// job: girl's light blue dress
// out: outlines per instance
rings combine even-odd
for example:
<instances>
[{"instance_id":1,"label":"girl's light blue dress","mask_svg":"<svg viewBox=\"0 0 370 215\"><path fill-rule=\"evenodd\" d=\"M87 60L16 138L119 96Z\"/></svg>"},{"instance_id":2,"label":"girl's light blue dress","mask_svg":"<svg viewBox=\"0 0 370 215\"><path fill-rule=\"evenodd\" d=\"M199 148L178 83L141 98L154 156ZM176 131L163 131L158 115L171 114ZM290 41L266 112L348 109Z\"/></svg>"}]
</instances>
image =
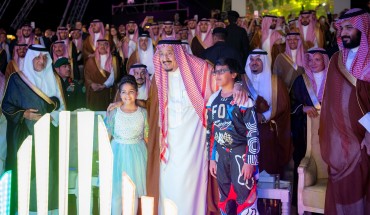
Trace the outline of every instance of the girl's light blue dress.
<instances>
[{"instance_id":1,"label":"girl's light blue dress","mask_svg":"<svg viewBox=\"0 0 370 215\"><path fill-rule=\"evenodd\" d=\"M147 150L144 138L148 138L148 132L149 128L147 120L147 113L145 109L138 107L137 111L132 113L125 113L119 107L113 110L107 115L106 122L108 131L113 137L111 144L114 157L113 170L112 214L121 214L122 206L121 190L122 172L126 172L135 184L136 188L136 197L140 197L146 194L146 179L147 157Z\"/></svg>"}]
</instances>

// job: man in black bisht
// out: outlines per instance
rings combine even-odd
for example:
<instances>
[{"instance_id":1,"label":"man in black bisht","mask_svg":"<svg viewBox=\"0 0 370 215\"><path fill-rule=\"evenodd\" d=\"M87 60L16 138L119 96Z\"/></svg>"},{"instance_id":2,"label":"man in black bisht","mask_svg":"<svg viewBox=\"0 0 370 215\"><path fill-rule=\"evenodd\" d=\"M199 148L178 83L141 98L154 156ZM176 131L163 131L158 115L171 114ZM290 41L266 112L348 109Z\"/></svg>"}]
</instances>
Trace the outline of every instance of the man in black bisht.
<instances>
[{"instance_id":1,"label":"man in black bisht","mask_svg":"<svg viewBox=\"0 0 370 215\"><path fill-rule=\"evenodd\" d=\"M228 37L226 39L226 44L227 44L235 49L241 54L242 60L242 65L244 68L244 63L245 63L248 56L249 50L249 40L247 34L247 33L244 28L239 27L236 23L238 18L239 18L239 13L235 11L231 10L232 11L228 11L228 19L230 24L226 27Z\"/></svg>"},{"instance_id":2,"label":"man in black bisht","mask_svg":"<svg viewBox=\"0 0 370 215\"><path fill-rule=\"evenodd\" d=\"M213 41L213 46L212 46L208 48L203 52L202 57L203 59L208 60L213 64L215 64L215 63L219 58L224 57L232 58L238 61L240 67L244 66L244 65L242 61L241 54L235 49L227 44L226 44L225 40L227 36L227 32L225 28L219 27L213 29L212 35Z\"/></svg>"}]
</instances>

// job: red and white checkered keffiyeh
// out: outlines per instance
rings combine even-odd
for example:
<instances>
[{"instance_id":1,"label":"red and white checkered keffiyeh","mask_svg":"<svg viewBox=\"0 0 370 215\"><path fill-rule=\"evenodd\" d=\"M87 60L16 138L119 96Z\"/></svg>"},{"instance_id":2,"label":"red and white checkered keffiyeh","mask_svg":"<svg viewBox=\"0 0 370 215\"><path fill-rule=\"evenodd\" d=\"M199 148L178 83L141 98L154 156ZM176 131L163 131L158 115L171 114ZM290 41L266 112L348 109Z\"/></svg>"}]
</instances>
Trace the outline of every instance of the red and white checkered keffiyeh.
<instances>
[{"instance_id":1,"label":"red and white checkered keffiyeh","mask_svg":"<svg viewBox=\"0 0 370 215\"><path fill-rule=\"evenodd\" d=\"M269 36L269 32L273 19L277 19L277 17L275 16L270 16L268 15L263 17L261 28L262 32L262 34L261 47L263 43L264 45L265 40L267 40ZM276 41L282 38L282 36L278 31L274 29L271 34L270 39L270 50L265 50L268 52L270 52L272 47Z\"/></svg>"},{"instance_id":2,"label":"red and white checkered keffiyeh","mask_svg":"<svg viewBox=\"0 0 370 215\"><path fill-rule=\"evenodd\" d=\"M285 53L293 59L292 54L292 52L290 48L288 40L291 38L295 38L298 39L298 45L296 51L296 61L295 63L299 66L303 66L304 62L303 63L304 53L304 49L302 41L300 36L299 33L295 34L296 33L291 33L286 36L286 49Z\"/></svg>"},{"instance_id":3,"label":"red and white checkered keffiyeh","mask_svg":"<svg viewBox=\"0 0 370 215\"><path fill-rule=\"evenodd\" d=\"M361 38L360 45L355 58L351 66L350 71L351 74L358 79L366 81L370 81L370 53L369 49L370 37L370 14L358 8L354 8L346 12L336 23L336 28L338 29L337 36L338 34L337 41L339 48L342 52L343 56L343 62L345 66L350 49L344 48L341 37L340 38L341 32L340 25L345 21L349 21L353 26L354 28L358 29L361 33Z\"/></svg>"},{"instance_id":4,"label":"red and white checkered keffiyeh","mask_svg":"<svg viewBox=\"0 0 370 215\"><path fill-rule=\"evenodd\" d=\"M304 66L305 72L309 78L313 88L314 92L317 92L319 92L318 93L317 97L320 102L322 102L323 94L325 86L326 79L328 70L329 62L329 58L325 50L326 49L318 48L312 48L308 50L308 51L305 55ZM314 72L310 69L309 64L309 59L313 57L314 53L315 55L317 53L321 55L322 55L324 62L325 67L324 68L324 74L323 78L322 83L319 90L317 91L317 85L314 76Z\"/></svg>"},{"instance_id":5,"label":"red and white checkered keffiyeh","mask_svg":"<svg viewBox=\"0 0 370 215\"><path fill-rule=\"evenodd\" d=\"M16 44L13 50L13 59L17 64L19 67L19 60L20 58L18 54L18 49L20 49L22 47L26 47L26 52L27 50L27 44ZM20 68L21 70L24 68Z\"/></svg>"},{"instance_id":6,"label":"red and white checkered keffiyeh","mask_svg":"<svg viewBox=\"0 0 370 215\"><path fill-rule=\"evenodd\" d=\"M52 52L53 56L53 62L57 62L55 61L62 57L69 58L69 55L67 51L66 45L63 41L59 40L58 40L53 43L51 49L52 47L53 53ZM57 44L62 44L63 46L63 55L61 56L57 56L54 50L54 46Z\"/></svg>"},{"instance_id":7,"label":"red and white checkered keffiyeh","mask_svg":"<svg viewBox=\"0 0 370 215\"><path fill-rule=\"evenodd\" d=\"M26 42L26 38L23 36L23 32L22 34L18 39L18 43L20 43L24 44L31 45L35 43L35 34L31 32L28 38L29 38L28 43ZM22 33L24 29L31 28L31 26L27 25L25 25L21 27Z\"/></svg>"},{"instance_id":8,"label":"red and white checkered keffiyeh","mask_svg":"<svg viewBox=\"0 0 370 215\"><path fill-rule=\"evenodd\" d=\"M150 79L149 73L147 69L144 67L141 68L145 68L146 71L145 78L146 95L149 95L150 83L151 80ZM130 68L129 73L130 75L134 76L134 69L136 68ZM133 66L135 65L139 65L137 64L133 64Z\"/></svg>"},{"instance_id":9,"label":"red and white checkered keffiyeh","mask_svg":"<svg viewBox=\"0 0 370 215\"><path fill-rule=\"evenodd\" d=\"M317 20L315 16L310 11L310 24L309 22L306 34L306 37L303 36L305 35L301 35L304 37L301 38L305 38L305 42L306 41L309 41L313 43L314 43L316 38L315 29ZM302 15L308 13L302 13L304 14L300 14L298 21L298 25L300 33L302 34L304 34L303 25L301 23Z\"/></svg>"},{"instance_id":10,"label":"red and white checkered keffiyeh","mask_svg":"<svg viewBox=\"0 0 370 215\"><path fill-rule=\"evenodd\" d=\"M68 54L68 56L70 52L71 54L70 45L69 47L70 42L68 34L69 34L68 29L65 27L58 27L57 30L57 35L58 41L63 41L65 43L66 51ZM61 38L60 33L63 32L67 34L67 37L64 39Z\"/></svg>"},{"instance_id":11,"label":"red and white checkered keffiyeh","mask_svg":"<svg viewBox=\"0 0 370 215\"><path fill-rule=\"evenodd\" d=\"M107 57L106 61L104 65L104 68L100 68L110 73L112 69L112 55L110 49L109 43L108 41L103 39L104 40L99 40L97 41L97 45L98 47L98 43L107 43L108 45L106 46L107 52ZM101 64L101 55L98 48L96 48L94 53L97 64L99 67Z\"/></svg>"},{"instance_id":12,"label":"red and white checkered keffiyeh","mask_svg":"<svg viewBox=\"0 0 370 215\"><path fill-rule=\"evenodd\" d=\"M168 145L167 141L168 123L168 73L162 67L160 60L159 53L160 49L166 46L172 46L177 63L189 98L196 112L205 127L206 123L205 114L205 105L212 92L216 90L215 82L212 81L213 76L211 76L212 66L202 59L196 57L185 52L181 45L180 41L176 44L164 44L160 43L157 47L157 50L153 59L155 70L155 77L158 90L159 112L159 124L161 131L161 148L160 157L162 162L167 163L167 151Z\"/></svg>"},{"instance_id":13,"label":"red and white checkered keffiyeh","mask_svg":"<svg viewBox=\"0 0 370 215\"><path fill-rule=\"evenodd\" d=\"M213 45L212 31L212 27L210 21L206 19L201 19L203 20L200 20L196 28L196 34L201 40L202 36L202 32L200 30L200 24L203 23L207 23L208 25L207 32L206 30L204 41L202 41L206 47L207 48Z\"/></svg>"},{"instance_id":14,"label":"red and white checkered keffiyeh","mask_svg":"<svg viewBox=\"0 0 370 215\"><path fill-rule=\"evenodd\" d=\"M103 22L102 22L99 20L96 19L91 22L92 23L97 23L100 27L100 29L99 34L100 32L99 38L96 39L104 39L105 35L105 30ZM91 25L90 25L88 29L89 34L91 38L91 40L94 44L95 38L96 40L95 36L95 32L93 32L93 29Z\"/></svg>"}]
</instances>

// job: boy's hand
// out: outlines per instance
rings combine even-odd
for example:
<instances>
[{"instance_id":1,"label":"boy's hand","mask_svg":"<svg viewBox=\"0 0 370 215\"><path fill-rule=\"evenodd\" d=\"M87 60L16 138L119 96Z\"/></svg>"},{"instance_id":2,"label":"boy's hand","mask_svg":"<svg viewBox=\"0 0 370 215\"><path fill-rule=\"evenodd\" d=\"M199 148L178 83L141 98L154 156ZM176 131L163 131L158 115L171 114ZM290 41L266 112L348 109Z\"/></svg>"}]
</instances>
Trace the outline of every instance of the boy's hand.
<instances>
[{"instance_id":1,"label":"boy's hand","mask_svg":"<svg viewBox=\"0 0 370 215\"><path fill-rule=\"evenodd\" d=\"M211 160L210 163L209 168L211 175L215 178L217 178L217 165L215 160Z\"/></svg>"},{"instance_id":2,"label":"boy's hand","mask_svg":"<svg viewBox=\"0 0 370 215\"><path fill-rule=\"evenodd\" d=\"M244 176L244 180L250 179L252 176L254 169L254 167L252 165L244 163L243 167L242 168L241 174Z\"/></svg>"}]
</instances>

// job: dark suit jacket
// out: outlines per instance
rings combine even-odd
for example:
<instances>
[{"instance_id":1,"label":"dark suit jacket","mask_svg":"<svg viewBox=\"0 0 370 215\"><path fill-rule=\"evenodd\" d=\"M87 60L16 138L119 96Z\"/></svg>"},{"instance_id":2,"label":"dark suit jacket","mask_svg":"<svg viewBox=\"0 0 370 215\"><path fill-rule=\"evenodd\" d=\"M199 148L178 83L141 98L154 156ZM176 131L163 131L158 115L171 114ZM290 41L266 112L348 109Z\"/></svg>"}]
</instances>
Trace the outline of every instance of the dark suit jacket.
<instances>
[{"instance_id":1,"label":"dark suit jacket","mask_svg":"<svg viewBox=\"0 0 370 215\"><path fill-rule=\"evenodd\" d=\"M206 49L203 53L202 58L206 60L208 60L214 64L217 60L218 59L221 57L233 58L238 61L241 67L245 65L242 64L242 60L241 55L238 51L226 44L227 43L223 41L219 41L212 46Z\"/></svg>"},{"instance_id":2,"label":"dark suit jacket","mask_svg":"<svg viewBox=\"0 0 370 215\"><path fill-rule=\"evenodd\" d=\"M244 29L240 27L235 24L230 24L230 25L226 27L227 33L226 44L227 44L235 49L241 54L242 60L242 66L244 67L248 54L249 50L249 41L247 33Z\"/></svg>"}]
</instances>

